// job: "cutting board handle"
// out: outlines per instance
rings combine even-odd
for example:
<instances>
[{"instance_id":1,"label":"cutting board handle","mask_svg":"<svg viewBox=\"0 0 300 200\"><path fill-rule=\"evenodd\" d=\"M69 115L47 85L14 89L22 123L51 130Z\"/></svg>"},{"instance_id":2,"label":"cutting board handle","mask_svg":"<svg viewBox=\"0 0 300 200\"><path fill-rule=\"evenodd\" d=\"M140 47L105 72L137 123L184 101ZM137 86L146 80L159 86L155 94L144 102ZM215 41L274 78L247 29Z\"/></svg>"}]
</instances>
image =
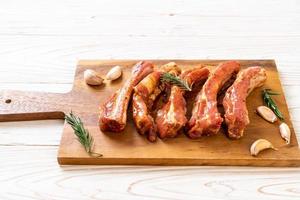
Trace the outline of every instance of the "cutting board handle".
<instances>
[{"instance_id":1,"label":"cutting board handle","mask_svg":"<svg viewBox=\"0 0 300 200\"><path fill-rule=\"evenodd\" d=\"M0 121L20 121L29 120L52 119L63 119L65 114L64 113L68 104L65 102L68 98L68 93L62 94L64 93L53 93L37 92L33 92L10 90L0 91Z\"/></svg>"}]
</instances>

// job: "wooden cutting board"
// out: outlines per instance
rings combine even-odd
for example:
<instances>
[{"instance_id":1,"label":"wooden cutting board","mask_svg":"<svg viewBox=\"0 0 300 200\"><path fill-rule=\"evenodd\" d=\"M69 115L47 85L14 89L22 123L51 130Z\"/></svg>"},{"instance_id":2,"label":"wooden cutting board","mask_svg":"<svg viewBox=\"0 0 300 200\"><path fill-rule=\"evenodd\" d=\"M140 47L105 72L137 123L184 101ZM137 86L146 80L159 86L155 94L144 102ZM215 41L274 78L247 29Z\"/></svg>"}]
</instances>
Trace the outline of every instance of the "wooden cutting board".
<instances>
[{"instance_id":1,"label":"wooden cutting board","mask_svg":"<svg viewBox=\"0 0 300 200\"><path fill-rule=\"evenodd\" d=\"M129 78L131 68L138 60L98 60L94 61L80 61L77 67L73 88L70 92L65 94L15 91L1 91L0 96L0 121L14 121L48 119L63 119L65 113L72 111L81 118L94 138L94 151L104 154L102 158L95 158L88 156L74 135L69 125L65 124L57 157L59 164L127 164L150 165L233 165L256 166L300 166L300 153L294 130L290 120L288 109L274 60L241 60L240 62L243 68L258 65L263 66L267 71L268 78L264 88L270 88L283 94L274 98L292 131L291 145L286 145L279 132L278 123L272 124L265 121L255 113L256 107L263 104L261 96L261 88L254 90L247 100L247 104L251 122L246 129L244 138L237 140L231 140L226 137L223 128L218 135L194 140L188 138L183 134L173 139L159 140L155 143L150 143L147 139L136 132L131 116L131 111L129 114L127 127L123 133L102 133L99 129L98 124L99 106ZM83 70L88 69L93 69L104 75L111 67L117 65L124 66L122 78L113 82L109 82L99 87L91 87L86 85L83 80ZM269 140L280 150L277 151L267 150L253 158L248 151L254 140L261 138ZM174 60L181 68L196 66L200 64L214 66L224 60ZM168 60L151 60L157 66L170 62Z\"/></svg>"}]
</instances>

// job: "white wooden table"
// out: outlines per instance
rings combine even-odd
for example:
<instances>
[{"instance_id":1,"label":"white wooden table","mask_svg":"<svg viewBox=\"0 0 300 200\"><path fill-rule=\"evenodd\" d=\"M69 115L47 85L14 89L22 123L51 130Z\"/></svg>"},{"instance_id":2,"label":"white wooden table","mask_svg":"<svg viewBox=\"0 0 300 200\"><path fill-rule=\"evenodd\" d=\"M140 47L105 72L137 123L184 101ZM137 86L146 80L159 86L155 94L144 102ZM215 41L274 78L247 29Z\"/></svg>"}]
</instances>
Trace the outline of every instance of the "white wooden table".
<instances>
[{"instance_id":1,"label":"white wooden table","mask_svg":"<svg viewBox=\"0 0 300 200\"><path fill-rule=\"evenodd\" d=\"M76 62L80 59L163 59L167 58L190 59L276 59L296 133L300 135L300 1L294 0L241 1L237 0L224 1L150 0L152 1L132 0L121 1L75 0L66 1L58 0L45 1L35 0L0 0L0 89L11 89L59 92L66 92L71 88ZM56 155L62 131L63 121L59 120L0 123L0 199L117 199L268 199L300 199L300 168L211 167L162 167L140 166L73 166L61 167L57 164Z\"/></svg>"}]
</instances>

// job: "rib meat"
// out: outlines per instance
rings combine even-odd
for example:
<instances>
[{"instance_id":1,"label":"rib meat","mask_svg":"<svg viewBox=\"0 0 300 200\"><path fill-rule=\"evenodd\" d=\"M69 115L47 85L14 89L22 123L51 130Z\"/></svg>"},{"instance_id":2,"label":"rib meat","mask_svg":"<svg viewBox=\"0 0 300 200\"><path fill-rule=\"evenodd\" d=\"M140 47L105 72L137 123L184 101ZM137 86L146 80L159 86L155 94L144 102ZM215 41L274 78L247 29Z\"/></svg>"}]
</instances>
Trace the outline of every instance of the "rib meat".
<instances>
[{"instance_id":1,"label":"rib meat","mask_svg":"<svg viewBox=\"0 0 300 200\"><path fill-rule=\"evenodd\" d=\"M181 128L185 125L187 121L186 114L187 109L186 106L186 102L184 96L185 91L177 86L172 86L170 96L168 102L159 110L157 114L156 121L160 138L175 137L178 133ZM208 77L210 71L206 68L199 68L197 69L189 70L185 72L181 75L181 78L186 80L190 86L191 85Z\"/></svg>"},{"instance_id":2,"label":"rib meat","mask_svg":"<svg viewBox=\"0 0 300 200\"><path fill-rule=\"evenodd\" d=\"M156 71L153 72L144 78L134 89L135 93L134 93L132 102L133 108L133 119L138 132L141 134L147 134L149 141L153 142L156 140L157 136L156 132L157 130L156 126L150 112L154 102L159 94L162 92L163 88L159 87L159 82L161 75L165 72L176 74L180 72L180 68L177 67L176 63L172 62L164 65Z\"/></svg>"},{"instance_id":3,"label":"rib meat","mask_svg":"<svg viewBox=\"0 0 300 200\"><path fill-rule=\"evenodd\" d=\"M143 61L138 63L134 66L132 70L130 79L128 79L121 89L120 89L111 96L107 102L103 105L101 109L99 122L100 124L100 129L103 131L121 132L125 129L127 118L127 111L129 102L133 91L133 87L137 85L143 78L153 71L153 65L148 62Z\"/></svg>"},{"instance_id":4,"label":"rib meat","mask_svg":"<svg viewBox=\"0 0 300 200\"><path fill-rule=\"evenodd\" d=\"M181 70L177 65L175 62L170 62L162 66L154 71L148 75L142 80L134 88L134 92L141 96L143 99L147 101L148 108L151 108L157 96L161 93L164 88L164 85L160 85L160 87L159 88L160 79L161 75L166 72L176 75L178 75L181 71Z\"/></svg>"},{"instance_id":5,"label":"rib meat","mask_svg":"<svg viewBox=\"0 0 300 200\"><path fill-rule=\"evenodd\" d=\"M143 135L146 134L148 134L148 140L152 142L154 142L156 139L156 126L152 117L150 114L147 106L146 103L141 96L134 92L132 104L133 108L133 117L136 128L139 133Z\"/></svg>"},{"instance_id":6,"label":"rib meat","mask_svg":"<svg viewBox=\"0 0 300 200\"><path fill-rule=\"evenodd\" d=\"M227 91L223 100L223 104L225 112L225 121L227 125L228 129L228 136L231 138L237 139L243 136L244 128L250 123L248 115L248 111L246 105L246 98L251 92L254 88L259 87L263 85L267 78L265 69L258 67L251 67L241 71L238 75L237 78L231 87Z\"/></svg>"},{"instance_id":7,"label":"rib meat","mask_svg":"<svg viewBox=\"0 0 300 200\"><path fill-rule=\"evenodd\" d=\"M147 101L148 104L149 98L149 97L154 94L157 96L158 96L161 91L159 87L159 82L162 72L160 71L154 71L145 77L138 85L134 87L134 93L137 95L141 96L141 98ZM154 101L155 97L154 96L151 100L153 100ZM152 104L153 102L149 102ZM152 106L147 106L149 107L153 106L151 105Z\"/></svg>"},{"instance_id":8,"label":"rib meat","mask_svg":"<svg viewBox=\"0 0 300 200\"><path fill-rule=\"evenodd\" d=\"M238 72L240 68L240 64L234 61L228 61L230 62L221 63L214 71L203 86L196 98L192 112L192 116L188 123L187 127L188 131L188 135L192 138L197 138L203 135L209 135L216 134L219 130L223 121L223 119L218 111L217 104L217 95L220 90L223 86L232 76Z\"/></svg>"}]
</instances>

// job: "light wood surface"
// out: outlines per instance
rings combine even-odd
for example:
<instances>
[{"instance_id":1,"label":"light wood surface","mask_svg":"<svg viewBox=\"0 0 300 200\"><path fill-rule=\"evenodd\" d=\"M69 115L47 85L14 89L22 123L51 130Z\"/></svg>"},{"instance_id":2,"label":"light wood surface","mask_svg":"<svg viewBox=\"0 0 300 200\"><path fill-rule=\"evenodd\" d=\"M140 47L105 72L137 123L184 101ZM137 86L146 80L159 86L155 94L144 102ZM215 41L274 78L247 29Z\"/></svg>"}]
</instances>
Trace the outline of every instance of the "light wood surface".
<instances>
[{"instance_id":1,"label":"light wood surface","mask_svg":"<svg viewBox=\"0 0 300 200\"><path fill-rule=\"evenodd\" d=\"M247 99L247 106L249 111L250 125L246 128L244 136L241 140L230 140L225 135L226 130L222 128L219 135L192 140L181 134L173 139L159 140L152 144L144 137L138 134L132 120L132 113L129 107L127 125L125 130L121 133L104 133L99 130L99 107L130 78L132 66L139 60L108 60L88 61L79 61L76 71L72 91L63 94L53 93L14 91L7 90L1 93L0 121L15 121L45 119L61 119L72 110L76 115L80 117L94 139L94 151L104 155L100 158L90 157L78 141L70 126L65 123L58 153L58 163L63 164L112 164L165 165L216 165L267 166L300 166L300 153L283 92L274 60L239 60L242 69L253 66L261 66L265 68L267 73L267 80L263 87L255 89ZM255 111L258 106L263 105L261 94L262 88L269 88L282 94L281 96L274 97L285 119L291 130L291 145L286 145L280 135L278 127L280 123L270 124L257 115ZM114 82L106 81L103 86L94 87L88 86L83 79L83 72L87 69L93 69L103 76L115 65L123 66L123 77ZM181 69L194 68L200 65L208 67L212 70L219 64L225 61L219 60L148 60L158 67L171 61L175 61ZM255 158L250 155L249 148L254 141L262 138L267 139L277 147L278 151L265 151ZM193 99L187 99L189 104L193 103Z\"/></svg>"},{"instance_id":2,"label":"light wood surface","mask_svg":"<svg viewBox=\"0 0 300 200\"><path fill-rule=\"evenodd\" d=\"M79 61L75 75L74 86L71 92L73 105L80 105L77 107L69 107L66 102L64 110L71 110L81 117L94 139L94 151L103 154L103 157L99 158L90 157L84 150L74 135L73 130L68 126L64 127L63 133L58 155L58 160L60 164L114 164L163 165L229 165L262 166L300 166L300 152L293 128L290 119L284 95L279 78L276 66L274 60L239 60L242 69L253 66L261 66L265 68L267 73L267 80L263 88L271 88L283 95L275 97L283 114L286 118L286 122L290 127L292 132L291 139L291 144L287 146L280 136L278 126L280 122L273 124L268 123L256 114L255 111L258 106L263 105L263 101L261 95L261 88L255 89L247 99L247 104L251 124L247 127L243 138L239 140L231 140L226 137L224 129L221 129L218 135L210 137L203 137L194 141L181 134L175 138L163 140L159 140L155 143L151 143L144 137L138 134L132 120L132 113L129 108L128 115L127 125L123 133L104 133L99 130L98 115L99 117L99 107L103 105L111 95L125 83L130 77L132 67L139 60L100 60L98 61ZM115 65L123 66L123 74L121 79L113 82L107 82L105 86L97 87L90 87L85 84L83 80L83 72L87 69L93 69L103 76ZM200 65L209 67L211 71L219 64L224 61L220 60L148 60L158 67L172 61L175 61L177 65L183 69L194 68ZM261 138L268 139L280 150L276 151L265 151L255 158L250 155L249 148L254 141ZM188 105L194 100L188 99Z\"/></svg>"},{"instance_id":3,"label":"light wood surface","mask_svg":"<svg viewBox=\"0 0 300 200\"><path fill-rule=\"evenodd\" d=\"M0 10L0 57L1 61L0 72L0 88L32 91L64 93L71 89L77 61L81 59L162 59L166 58L175 59L275 59L296 133L299 139L300 129L300 70L299 66L300 24L299 2L294 0L280 1L282 0L245 1L231 0L227 1L165 0L139 1L135 0L119 1L102 1L92 0L88 2L80 0L64 1L13 0L9 1L2 0ZM0 199L156 199L298 199L300 187L300 168L208 167L157 167L135 166L77 166L59 167L56 158L63 122L59 120L29 122L8 122L0 123Z\"/></svg>"}]
</instances>

